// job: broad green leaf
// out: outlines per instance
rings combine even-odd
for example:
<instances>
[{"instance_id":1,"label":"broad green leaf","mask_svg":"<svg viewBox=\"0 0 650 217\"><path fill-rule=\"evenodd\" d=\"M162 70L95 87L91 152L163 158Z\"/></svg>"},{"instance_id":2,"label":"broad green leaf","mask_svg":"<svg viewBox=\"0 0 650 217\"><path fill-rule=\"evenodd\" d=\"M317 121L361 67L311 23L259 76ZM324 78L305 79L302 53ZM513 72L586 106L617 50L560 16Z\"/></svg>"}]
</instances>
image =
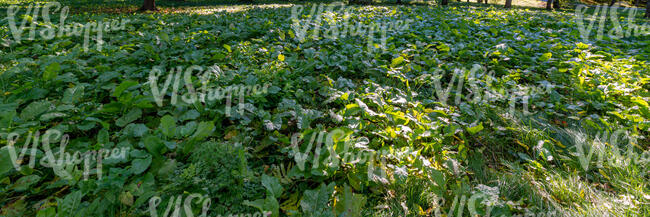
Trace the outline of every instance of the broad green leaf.
<instances>
[{"instance_id":1,"label":"broad green leaf","mask_svg":"<svg viewBox=\"0 0 650 217\"><path fill-rule=\"evenodd\" d=\"M337 201L335 208L338 216L362 217L362 209L366 202L366 198L360 194L356 194L352 193L350 186L345 185L343 194L340 197L339 201Z\"/></svg>"},{"instance_id":2,"label":"broad green leaf","mask_svg":"<svg viewBox=\"0 0 650 217\"><path fill-rule=\"evenodd\" d=\"M197 127L197 129L196 131L191 138L195 141L198 141L203 139L211 134L215 127L213 122L200 122Z\"/></svg>"},{"instance_id":3,"label":"broad green leaf","mask_svg":"<svg viewBox=\"0 0 650 217\"><path fill-rule=\"evenodd\" d=\"M61 70L60 64L57 62L53 62L55 63L52 63L46 67L44 72L43 73L43 79L46 81L52 80L52 79L56 78Z\"/></svg>"},{"instance_id":4,"label":"broad green leaf","mask_svg":"<svg viewBox=\"0 0 650 217\"><path fill-rule=\"evenodd\" d=\"M325 183L321 183L320 187L316 189L312 190L307 190L303 193L303 197L300 201L300 206L302 210L305 214L313 216L317 216L321 215L326 212L330 212L331 209L329 205L330 196L334 190L334 183L330 183L329 185L325 185Z\"/></svg>"},{"instance_id":5,"label":"broad green leaf","mask_svg":"<svg viewBox=\"0 0 650 217\"><path fill-rule=\"evenodd\" d=\"M54 207L48 207L46 208L38 211L36 217L56 217L56 208Z\"/></svg>"},{"instance_id":6,"label":"broad green leaf","mask_svg":"<svg viewBox=\"0 0 650 217\"><path fill-rule=\"evenodd\" d=\"M37 101L31 103L24 109L22 111L20 115L20 118L24 120L32 120L50 109L53 105L51 102L47 101Z\"/></svg>"},{"instance_id":7,"label":"broad green leaf","mask_svg":"<svg viewBox=\"0 0 650 217\"><path fill-rule=\"evenodd\" d=\"M129 111L129 112L116 120L115 124L120 127L123 127L132 122L140 118L142 114L142 110L138 108L136 108Z\"/></svg>"},{"instance_id":8,"label":"broad green leaf","mask_svg":"<svg viewBox=\"0 0 650 217\"><path fill-rule=\"evenodd\" d=\"M545 62L551 59L552 55L552 53L545 53L539 57L539 61L541 62Z\"/></svg>"},{"instance_id":9,"label":"broad green leaf","mask_svg":"<svg viewBox=\"0 0 650 217\"><path fill-rule=\"evenodd\" d=\"M64 103L65 103L69 104L78 102L83 96L84 92L84 90L83 86L77 86L75 87L69 88L64 92L63 97L61 101Z\"/></svg>"},{"instance_id":10,"label":"broad green leaf","mask_svg":"<svg viewBox=\"0 0 650 217\"><path fill-rule=\"evenodd\" d=\"M125 80L127 81L123 81L120 85L116 87L112 95L113 96L117 97L121 95L125 90L136 85L138 85L138 83L137 81L129 80Z\"/></svg>"},{"instance_id":11,"label":"broad green leaf","mask_svg":"<svg viewBox=\"0 0 650 217\"><path fill-rule=\"evenodd\" d=\"M164 135L168 137L173 137L175 133L176 127L176 122L175 118L169 115L166 115L162 117L160 123L160 128L163 134Z\"/></svg>"},{"instance_id":12,"label":"broad green leaf","mask_svg":"<svg viewBox=\"0 0 650 217\"><path fill-rule=\"evenodd\" d=\"M272 177L265 174L263 174L262 177L262 184L272 196L277 198L281 196L283 189L279 181L276 177Z\"/></svg>"},{"instance_id":13,"label":"broad green leaf","mask_svg":"<svg viewBox=\"0 0 650 217\"><path fill-rule=\"evenodd\" d=\"M9 148L9 146L4 145L6 146L0 147L0 179L4 178L4 174L13 170L14 170L14 167L10 157ZM19 150L20 149L14 148L14 151L18 152Z\"/></svg>"},{"instance_id":14,"label":"broad green leaf","mask_svg":"<svg viewBox=\"0 0 650 217\"><path fill-rule=\"evenodd\" d=\"M467 130L470 134L475 134L479 132L485 128L483 127L482 123L478 123L480 124L470 127L468 127Z\"/></svg>"},{"instance_id":15,"label":"broad green leaf","mask_svg":"<svg viewBox=\"0 0 650 217\"><path fill-rule=\"evenodd\" d=\"M28 190L31 186L35 184L39 181L40 181L41 177L37 175L27 175L29 176L24 176L18 179L10 188L11 189L13 189L15 191L20 192Z\"/></svg>"},{"instance_id":16,"label":"broad green leaf","mask_svg":"<svg viewBox=\"0 0 650 217\"><path fill-rule=\"evenodd\" d=\"M391 62L391 67L395 67L404 62L404 58L402 56L398 56L400 57L394 58Z\"/></svg>"},{"instance_id":17,"label":"broad green leaf","mask_svg":"<svg viewBox=\"0 0 650 217\"><path fill-rule=\"evenodd\" d=\"M131 170L132 173L138 175L136 174L140 174L148 169L152 161L152 157L150 156L147 157L143 159L136 159L132 161Z\"/></svg>"}]
</instances>

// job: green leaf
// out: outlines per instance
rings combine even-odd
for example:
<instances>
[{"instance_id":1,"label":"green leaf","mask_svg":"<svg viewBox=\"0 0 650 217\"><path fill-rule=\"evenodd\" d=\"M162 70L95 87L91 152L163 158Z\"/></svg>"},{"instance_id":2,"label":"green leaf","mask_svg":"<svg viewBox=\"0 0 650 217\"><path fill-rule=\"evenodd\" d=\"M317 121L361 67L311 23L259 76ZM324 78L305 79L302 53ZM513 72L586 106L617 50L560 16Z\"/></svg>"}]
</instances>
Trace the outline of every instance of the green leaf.
<instances>
[{"instance_id":1,"label":"green leaf","mask_svg":"<svg viewBox=\"0 0 650 217\"><path fill-rule=\"evenodd\" d=\"M149 153L153 154L155 156L159 156L164 153L164 151L165 145L164 145L162 140L158 137L153 135L148 135L144 140L144 144Z\"/></svg>"},{"instance_id":2,"label":"green leaf","mask_svg":"<svg viewBox=\"0 0 650 217\"><path fill-rule=\"evenodd\" d=\"M180 127L180 132L181 136L185 137L188 136L196 130L197 124L195 121L191 121L186 124Z\"/></svg>"},{"instance_id":3,"label":"green leaf","mask_svg":"<svg viewBox=\"0 0 650 217\"><path fill-rule=\"evenodd\" d=\"M97 135L97 143L105 145L109 143L109 134L107 129L105 128L104 128L100 130Z\"/></svg>"},{"instance_id":4,"label":"green leaf","mask_svg":"<svg viewBox=\"0 0 650 217\"><path fill-rule=\"evenodd\" d=\"M56 217L56 208L54 207L48 207L46 208L38 211L36 217Z\"/></svg>"},{"instance_id":5,"label":"green leaf","mask_svg":"<svg viewBox=\"0 0 650 217\"><path fill-rule=\"evenodd\" d=\"M120 127L123 127L132 122L140 118L142 114L142 110L138 108L136 108L129 111L129 112L116 120L115 124Z\"/></svg>"},{"instance_id":6,"label":"green leaf","mask_svg":"<svg viewBox=\"0 0 650 217\"><path fill-rule=\"evenodd\" d=\"M73 216L79 206L84 195L81 191L75 191L71 193L67 195L66 195L64 199L56 198L58 205L58 216Z\"/></svg>"},{"instance_id":7,"label":"green leaf","mask_svg":"<svg viewBox=\"0 0 650 217\"><path fill-rule=\"evenodd\" d=\"M262 185L267 189L267 193L271 194L274 197L278 198L281 196L283 189L277 177L272 177L265 174L263 174L262 177Z\"/></svg>"},{"instance_id":8,"label":"green leaf","mask_svg":"<svg viewBox=\"0 0 650 217\"><path fill-rule=\"evenodd\" d=\"M541 62L545 62L551 59L552 55L552 53L544 53L543 55L539 57L539 61Z\"/></svg>"},{"instance_id":9,"label":"green leaf","mask_svg":"<svg viewBox=\"0 0 650 217\"><path fill-rule=\"evenodd\" d=\"M200 122L198 125L197 129L191 138L195 141L198 141L203 139L211 134L215 127L213 122Z\"/></svg>"},{"instance_id":10,"label":"green leaf","mask_svg":"<svg viewBox=\"0 0 650 217\"><path fill-rule=\"evenodd\" d=\"M398 56L400 57L394 58L391 62L391 67L395 67L403 62L404 62L404 58L402 56Z\"/></svg>"},{"instance_id":11,"label":"green leaf","mask_svg":"<svg viewBox=\"0 0 650 217\"><path fill-rule=\"evenodd\" d=\"M130 80L125 80L127 81L123 81L119 86L118 85L115 89L112 96L117 97L118 97L127 89L138 84L138 82Z\"/></svg>"},{"instance_id":12,"label":"green leaf","mask_svg":"<svg viewBox=\"0 0 650 217\"><path fill-rule=\"evenodd\" d=\"M4 178L4 174L13 170L14 170L13 164L11 160L9 151L10 151L8 146L2 146L4 147L0 147L0 179ZM13 151L17 151L15 147Z\"/></svg>"},{"instance_id":13,"label":"green leaf","mask_svg":"<svg viewBox=\"0 0 650 217\"><path fill-rule=\"evenodd\" d=\"M311 216L320 216L326 212L330 212L330 208L329 204L330 196L334 190L334 184L333 182L326 186L325 183L321 183L320 187L316 189L312 190L306 190L303 194L303 196L300 202L300 206L303 212L304 213Z\"/></svg>"},{"instance_id":14,"label":"green leaf","mask_svg":"<svg viewBox=\"0 0 650 217\"><path fill-rule=\"evenodd\" d=\"M337 216L356 217L361 217L362 209L366 202L366 198L360 194L356 194L352 193L351 188L347 185L345 185L343 194L337 203L335 208L337 212Z\"/></svg>"},{"instance_id":15,"label":"green leaf","mask_svg":"<svg viewBox=\"0 0 650 217\"><path fill-rule=\"evenodd\" d=\"M30 175L19 178L15 183L14 183L10 189L12 189L15 191L20 192L28 190L30 187L31 186L35 184L39 181L40 181L41 177L37 175Z\"/></svg>"},{"instance_id":16,"label":"green leaf","mask_svg":"<svg viewBox=\"0 0 650 217\"><path fill-rule=\"evenodd\" d=\"M128 192L122 192L119 197L120 202L125 205L130 206L132 206L134 202L134 198L132 194L131 193L127 191Z\"/></svg>"},{"instance_id":17,"label":"green leaf","mask_svg":"<svg viewBox=\"0 0 650 217\"><path fill-rule=\"evenodd\" d=\"M38 101L30 103L25 109L24 108L20 115L20 118L24 120L32 120L36 117L49 110L53 105L51 102L47 101Z\"/></svg>"},{"instance_id":18,"label":"green leaf","mask_svg":"<svg viewBox=\"0 0 650 217\"><path fill-rule=\"evenodd\" d=\"M40 121L44 121L46 122L56 118L60 118L68 116L67 115L67 114L60 112L52 112L44 114L39 118Z\"/></svg>"},{"instance_id":19,"label":"green leaf","mask_svg":"<svg viewBox=\"0 0 650 217\"><path fill-rule=\"evenodd\" d=\"M62 100L61 100L63 103L70 104L78 102L83 96L84 90L83 86L74 86L76 87L69 88L64 92Z\"/></svg>"},{"instance_id":20,"label":"green leaf","mask_svg":"<svg viewBox=\"0 0 650 217\"><path fill-rule=\"evenodd\" d=\"M271 211L271 216L274 217L278 217L279 215L279 211L280 205L278 201L273 197L268 196L264 199L259 199L251 202L251 201L246 200L242 203L245 205L257 208L261 212L266 212Z\"/></svg>"},{"instance_id":21,"label":"green leaf","mask_svg":"<svg viewBox=\"0 0 650 217\"><path fill-rule=\"evenodd\" d=\"M484 129L484 126L483 128L482 123L479 123L478 125L467 128L467 130L471 135L472 133L472 135L477 133Z\"/></svg>"},{"instance_id":22,"label":"green leaf","mask_svg":"<svg viewBox=\"0 0 650 217\"><path fill-rule=\"evenodd\" d=\"M160 128L163 134L164 135L168 137L173 137L175 134L176 126L176 122L175 118L169 115L166 115L161 118L159 129Z\"/></svg>"},{"instance_id":23,"label":"green leaf","mask_svg":"<svg viewBox=\"0 0 650 217\"><path fill-rule=\"evenodd\" d=\"M136 137L142 137L149 129L143 124L130 124L124 129L128 129L128 131L127 131L131 136Z\"/></svg>"},{"instance_id":24,"label":"green leaf","mask_svg":"<svg viewBox=\"0 0 650 217\"><path fill-rule=\"evenodd\" d=\"M43 78L46 82L47 81L54 79L58 75L61 70L60 64L58 62L54 62L46 67L44 72L43 74Z\"/></svg>"},{"instance_id":25,"label":"green leaf","mask_svg":"<svg viewBox=\"0 0 650 217\"><path fill-rule=\"evenodd\" d=\"M140 159L136 159L132 161L131 170L132 173L136 175L140 174L147 170L149 167L152 161L152 157L150 156L146 157L148 158Z\"/></svg>"}]
</instances>

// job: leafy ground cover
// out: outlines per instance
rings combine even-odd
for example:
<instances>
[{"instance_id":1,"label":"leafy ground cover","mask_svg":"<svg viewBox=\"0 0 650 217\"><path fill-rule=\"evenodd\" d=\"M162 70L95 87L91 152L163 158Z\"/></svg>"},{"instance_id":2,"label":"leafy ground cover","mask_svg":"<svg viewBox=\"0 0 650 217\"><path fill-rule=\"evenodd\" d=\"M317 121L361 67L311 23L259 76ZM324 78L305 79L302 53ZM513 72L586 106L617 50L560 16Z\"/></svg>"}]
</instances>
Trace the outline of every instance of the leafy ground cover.
<instances>
[{"instance_id":1,"label":"leafy ground cover","mask_svg":"<svg viewBox=\"0 0 650 217\"><path fill-rule=\"evenodd\" d=\"M65 22L129 20L124 30L104 32L101 51L92 40L90 49L83 49L83 37L72 35L14 42L7 18L1 20L2 46L0 50L0 137L0 204L3 216L150 216L152 207L159 216L187 206L179 202L195 194L206 196L179 212L198 215L207 207L209 216L270 211L272 216L364 216L505 215L555 212L554 216L650 216L650 192L646 156L649 147L650 41L647 34L618 39L606 35L597 41L595 29L586 40L572 11L552 12L524 9L505 9L459 2L450 6L349 6L350 14L326 13L322 21L308 20L310 5L303 5L301 20L294 24L291 7L239 7L234 11L199 10L189 13L117 14L73 14ZM249 95L229 108L223 97L209 103L173 101L172 86L157 104L152 84L161 89L167 77L192 66L218 66L217 75L204 84L211 88L271 84L260 94ZM38 160L48 158L42 144L21 161L12 162L10 142L16 154L48 130L56 130L69 136L65 152L85 152L116 148L129 150L126 159L90 163L95 172L85 179L82 164L59 167L28 163L31 154ZM410 20L406 29L388 29L385 34L327 37L326 29L343 28L345 22L368 25ZM618 143L604 136L617 132L628 135ZM177 97L190 96L182 78ZM58 157L61 137L52 138L52 148ZM200 76L194 74L190 77L195 87L201 86ZM162 69L157 81L150 78L154 68ZM628 20L620 18L624 32L630 27ZM616 25L608 20L603 27L607 32ZM605 156L604 163L597 163L598 156ZM579 153L590 153L588 159Z\"/></svg>"}]
</instances>

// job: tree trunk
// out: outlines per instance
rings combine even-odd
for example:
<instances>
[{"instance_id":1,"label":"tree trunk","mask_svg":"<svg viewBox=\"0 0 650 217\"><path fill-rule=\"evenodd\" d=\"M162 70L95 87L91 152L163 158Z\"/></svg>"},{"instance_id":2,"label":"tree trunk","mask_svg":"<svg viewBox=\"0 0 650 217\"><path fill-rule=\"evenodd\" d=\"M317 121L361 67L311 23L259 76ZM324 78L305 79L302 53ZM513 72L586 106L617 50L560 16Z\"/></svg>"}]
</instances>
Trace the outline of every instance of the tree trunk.
<instances>
[{"instance_id":1,"label":"tree trunk","mask_svg":"<svg viewBox=\"0 0 650 217\"><path fill-rule=\"evenodd\" d=\"M547 10L552 10L552 4L553 0L547 0L546 9Z\"/></svg>"},{"instance_id":2,"label":"tree trunk","mask_svg":"<svg viewBox=\"0 0 650 217\"><path fill-rule=\"evenodd\" d=\"M616 0L611 0L609 5L610 7L614 5L616 2Z\"/></svg>"},{"instance_id":3,"label":"tree trunk","mask_svg":"<svg viewBox=\"0 0 650 217\"><path fill-rule=\"evenodd\" d=\"M395 3L400 4L403 2L401 0L396 0L398 1Z\"/></svg>"},{"instance_id":4,"label":"tree trunk","mask_svg":"<svg viewBox=\"0 0 650 217\"><path fill-rule=\"evenodd\" d=\"M553 0L553 8L556 9L560 9L560 0Z\"/></svg>"},{"instance_id":5,"label":"tree trunk","mask_svg":"<svg viewBox=\"0 0 650 217\"><path fill-rule=\"evenodd\" d=\"M646 4L646 11L645 16L646 18L650 18L650 0L648 0Z\"/></svg>"},{"instance_id":6,"label":"tree trunk","mask_svg":"<svg viewBox=\"0 0 650 217\"><path fill-rule=\"evenodd\" d=\"M142 7L138 10L143 11L157 11L157 9L155 5L155 0L144 0Z\"/></svg>"},{"instance_id":7,"label":"tree trunk","mask_svg":"<svg viewBox=\"0 0 650 217\"><path fill-rule=\"evenodd\" d=\"M505 8L511 8L512 6L512 0L506 0L505 4Z\"/></svg>"},{"instance_id":8,"label":"tree trunk","mask_svg":"<svg viewBox=\"0 0 650 217\"><path fill-rule=\"evenodd\" d=\"M442 0L441 3L441 5L448 5L448 0Z\"/></svg>"}]
</instances>

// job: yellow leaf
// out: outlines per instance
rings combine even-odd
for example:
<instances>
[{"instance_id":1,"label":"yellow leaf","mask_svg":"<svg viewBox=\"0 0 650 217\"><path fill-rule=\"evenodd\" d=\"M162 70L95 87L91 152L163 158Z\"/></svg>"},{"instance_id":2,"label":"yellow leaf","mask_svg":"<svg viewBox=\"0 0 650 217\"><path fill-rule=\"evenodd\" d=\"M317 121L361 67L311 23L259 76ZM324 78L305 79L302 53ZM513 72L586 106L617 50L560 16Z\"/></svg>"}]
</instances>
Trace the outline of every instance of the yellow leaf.
<instances>
[{"instance_id":1,"label":"yellow leaf","mask_svg":"<svg viewBox=\"0 0 650 217\"><path fill-rule=\"evenodd\" d=\"M285 56L283 54L279 54L278 56L278 60L283 61L285 60Z\"/></svg>"},{"instance_id":2,"label":"yellow leaf","mask_svg":"<svg viewBox=\"0 0 650 217\"><path fill-rule=\"evenodd\" d=\"M600 169L597 171L607 179L609 180L610 178L606 175L602 169Z\"/></svg>"},{"instance_id":3,"label":"yellow leaf","mask_svg":"<svg viewBox=\"0 0 650 217\"><path fill-rule=\"evenodd\" d=\"M527 150L530 148L526 145L517 140L514 141L519 145L523 147Z\"/></svg>"},{"instance_id":4,"label":"yellow leaf","mask_svg":"<svg viewBox=\"0 0 650 217\"><path fill-rule=\"evenodd\" d=\"M236 130L232 130L230 131L225 135L224 139L229 140L234 137L238 135L238 132Z\"/></svg>"},{"instance_id":5,"label":"yellow leaf","mask_svg":"<svg viewBox=\"0 0 650 217\"><path fill-rule=\"evenodd\" d=\"M552 138L550 138L551 140L559 146L563 148L566 148L566 146L565 146L560 142Z\"/></svg>"},{"instance_id":6,"label":"yellow leaf","mask_svg":"<svg viewBox=\"0 0 650 217\"><path fill-rule=\"evenodd\" d=\"M421 206L420 208L420 206L416 204L416 205L418 209L418 215L427 215L427 214L422 208Z\"/></svg>"}]
</instances>

